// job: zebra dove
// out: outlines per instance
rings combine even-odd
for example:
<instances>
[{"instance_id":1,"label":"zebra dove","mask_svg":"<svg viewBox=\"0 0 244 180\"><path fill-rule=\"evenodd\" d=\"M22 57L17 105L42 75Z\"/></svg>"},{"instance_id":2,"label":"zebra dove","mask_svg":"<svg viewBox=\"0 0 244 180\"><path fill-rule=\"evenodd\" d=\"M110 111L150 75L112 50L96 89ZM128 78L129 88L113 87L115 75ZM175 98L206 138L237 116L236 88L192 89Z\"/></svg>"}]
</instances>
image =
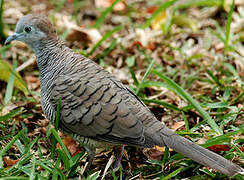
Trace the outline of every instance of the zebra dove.
<instances>
[{"instance_id":1,"label":"zebra dove","mask_svg":"<svg viewBox=\"0 0 244 180\"><path fill-rule=\"evenodd\" d=\"M29 14L20 19L16 26L15 33L6 39L6 44L14 40L21 41L25 43L34 51L40 73L41 93L41 103L44 113L51 122L54 123L59 99L61 99L60 116L60 129L74 138L86 148L90 154L90 163L94 154L94 150L99 147L109 147L127 145L140 147L167 146L189 158L201 164L209 167L227 175L232 176L238 173L244 174L244 169L219 155L204 148L176 134L168 128L153 115L145 104L131 91L118 80L118 79L91 60L79 54L75 53L69 48L57 37L55 29L46 17L39 15Z\"/></svg>"}]
</instances>

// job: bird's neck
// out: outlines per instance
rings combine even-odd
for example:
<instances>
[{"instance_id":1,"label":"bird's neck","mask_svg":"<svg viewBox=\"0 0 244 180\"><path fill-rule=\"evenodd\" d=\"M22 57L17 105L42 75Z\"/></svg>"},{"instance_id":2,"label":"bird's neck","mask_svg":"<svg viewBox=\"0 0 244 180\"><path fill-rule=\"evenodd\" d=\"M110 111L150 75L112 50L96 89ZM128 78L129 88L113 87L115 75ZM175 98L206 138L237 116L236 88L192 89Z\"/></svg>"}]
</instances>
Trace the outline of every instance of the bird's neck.
<instances>
[{"instance_id":1,"label":"bird's neck","mask_svg":"<svg viewBox=\"0 0 244 180\"><path fill-rule=\"evenodd\" d=\"M68 48L62 40L58 39L51 39L49 40L44 40L33 47L32 48L36 56L38 67L40 71L41 75L52 68L56 68L51 71L51 72L55 72L54 70L61 67L58 66L62 66L64 65L67 58L65 58L65 55L73 52L72 51L72 50Z\"/></svg>"},{"instance_id":2,"label":"bird's neck","mask_svg":"<svg viewBox=\"0 0 244 180\"><path fill-rule=\"evenodd\" d=\"M48 112L51 108L50 101L49 103L51 91L53 87L53 84L55 80L59 75L59 74L63 73L64 69L66 62L65 64L66 58L67 60L66 54L70 54L67 52L71 52L71 51L65 44L62 40L58 39L54 40L44 40L40 43L36 43L36 45L32 46L32 50L34 51L36 57L38 68L40 73L41 97L41 102L46 115L48 115L48 118L53 119L53 115L52 115Z\"/></svg>"},{"instance_id":3,"label":"bird's neck","mask_svg":"<svg viewBox=\"0 0 244 180\"><path fill-rule=\"evenodd\" d=\"M67 48L62 40L58 39L51 39L49 40L44 40L39 43L35 43L37 44L32 47L32 48L36 56L39 69L40 68L44 68L48 63L49 65L55 62L52 61L57 58L54 57L50 55L52 55L59 54Z\"/></svg>"},{"instance_id":4,"label":"bird's neck","mask_svg":"<svg viewBox=\"0 0 244 180\"><path fill-rule=\"evenodd\" d=\"M52 40L44 40L33 47L32 48L35 54L37 61L38 67L40 72L40 76L41 88L42 89L46 91L47 90L51 87L53 82L60 73L62 73L67 65L67 57L68 55L73 53L71 49L68 48L62 40L58 39Z\"/></svg>"}]
</instances>

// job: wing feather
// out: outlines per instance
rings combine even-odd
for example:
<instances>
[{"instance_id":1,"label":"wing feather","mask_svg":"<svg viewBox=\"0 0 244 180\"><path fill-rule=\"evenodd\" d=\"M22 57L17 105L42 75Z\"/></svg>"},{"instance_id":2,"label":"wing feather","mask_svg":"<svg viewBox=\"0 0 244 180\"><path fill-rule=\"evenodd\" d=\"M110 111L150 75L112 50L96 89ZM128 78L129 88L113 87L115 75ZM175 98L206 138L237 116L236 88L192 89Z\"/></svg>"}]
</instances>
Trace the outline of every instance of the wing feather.
<instances>
[{"instance_id":1,"label":"wing feather","mask_svg":"<svg viewBox=\"0 0 244 180\"><path fill-rule=\"evenodd\" d=\"M87 71L88 75L84 77L84 73L72 75L61 75L56 79L53 91L51 97L52 97L51 102L53 106L57 106L58 99L61 98L61 123L63 127L73 133L99 140L115 143L125 144L143 145L144 141L144 129L137 113L141 110L134 107L134 102L130 100L130 96L122 84L119 87L118 84L106 77L107 73L101 72L99 77L99 71L96 77Z\"/></svg>"}]
</instances>

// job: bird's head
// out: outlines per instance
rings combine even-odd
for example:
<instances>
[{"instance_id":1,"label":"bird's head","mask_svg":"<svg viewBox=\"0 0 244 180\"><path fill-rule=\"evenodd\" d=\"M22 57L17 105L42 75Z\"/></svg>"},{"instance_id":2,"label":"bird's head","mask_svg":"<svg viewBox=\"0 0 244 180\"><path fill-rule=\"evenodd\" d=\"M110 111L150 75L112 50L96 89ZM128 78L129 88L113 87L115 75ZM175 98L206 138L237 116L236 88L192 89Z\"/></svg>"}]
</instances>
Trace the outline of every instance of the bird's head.
<instances>
[{"instance_id":1,"label":"bird's head","mask_svg":"<svg viewBox=\"0 0 244 180\"><path fill-rule=\"evenodd\" d=\"M57 37L55 28L53 26L49 20L44 16L35 14L30 14L21 18L18 22L15 29L15 33L11 36L10 36L6 39L5 44L7 44L14 40L22 41L23 42L32 47L33 47L38 43L46 39L52 39Z\"/></svg>"}]
</instances>

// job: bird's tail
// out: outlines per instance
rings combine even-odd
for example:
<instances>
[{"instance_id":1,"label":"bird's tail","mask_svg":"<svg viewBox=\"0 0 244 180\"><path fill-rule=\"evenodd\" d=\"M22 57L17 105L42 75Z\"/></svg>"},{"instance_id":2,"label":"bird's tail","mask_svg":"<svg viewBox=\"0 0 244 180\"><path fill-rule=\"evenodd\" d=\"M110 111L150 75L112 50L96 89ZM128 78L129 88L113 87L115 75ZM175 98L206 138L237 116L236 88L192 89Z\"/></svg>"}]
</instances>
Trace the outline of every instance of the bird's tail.
<instances>
[{"instance_id":1,"label":"bird's tail","mask_svg":"<svg viewBox=\"0 0 244 180\"><path fill-rule=\"evenodd\" d=\"M180 136L176 134L172 131L166 127L165 127L160 131L161 141L163 138L163 143L170 148L171 148L185 156L203 165L207 166L224 174L231 176L233 176L239 173L244 175L244 169L228 160L219 155L192 142L187 139Z\"/></svg>"}]
</instances>

